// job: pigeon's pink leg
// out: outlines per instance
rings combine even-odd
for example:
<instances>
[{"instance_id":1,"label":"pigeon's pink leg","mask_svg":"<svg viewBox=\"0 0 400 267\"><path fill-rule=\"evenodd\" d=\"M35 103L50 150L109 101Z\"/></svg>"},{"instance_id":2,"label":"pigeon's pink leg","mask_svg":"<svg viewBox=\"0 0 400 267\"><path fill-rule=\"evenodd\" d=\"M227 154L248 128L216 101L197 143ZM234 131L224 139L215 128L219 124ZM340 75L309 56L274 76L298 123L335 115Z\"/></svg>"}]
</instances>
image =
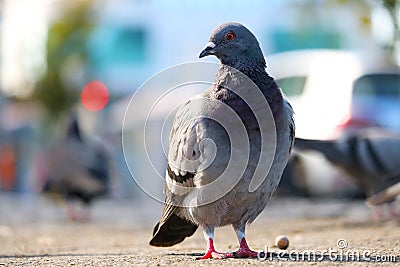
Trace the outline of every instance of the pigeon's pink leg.
<instances>
[{"instance_id":1,"label":"pigeon's pink leg","mask_svg":"<svg viewBox=\"0 0 400 267\"><path fill-rule=\"evenodd\" d=\"M198 259L196 260L213 259L223 259L228 258L231 253L227 254L218 252L215 250L213 242L214 236L214 227L209 226L205 226L204 229L204 235L207 241L207 250L204 256L195 259Z\"/></svg>"},{"instance_id":2,"label":"pigeon's pink leg","mask_svg":"<svg viewBox=\"0 0 400 267\"><path fill-rule=\"evenodd\" d=\"M385 203L374 208L372 215L372 221L383 221L388 220L399 219L400 217L395 205L392 205L395 203Z\"/></svg>"},{"instance_id":3,"label":"pigeon's pink leg","mask_svg":"<svg viewBox=\"0 0 400 267\"><path fill-rule=\"evenodd\" d=\"M257 258L259 254L259 253L250 249L245 238L245 227L243 226L238 229L235 229L240 245L239 249L235 252L230 253L228 257L239 258Z\"/></svg>"},{"instance_id":4,"label":"pigeon's pink leg","mask_svg":"<svg viewBox=\"0 0 400 267\"><path fill-rule=\"evenodd\" d=\"M67 209L67 213L69 220L73 221L77 221L79 217L78 213L74 207L73 204L68 201L67 200L66 207Z\"/></svg>"},{"instance_id":5,"label":"pigeon's pink leg","mask_svg":"<svg viewBox=\"0 0 400 267\"><path fill-rule=\"evenodd\" d=\"M89 205L85 204L84 204L82 208L81 213L79 219L80 222L89 222L91 218L91 213L90 215L91 210Z\"/></svg>"},{"instance_id":6,"label":"pigeon's pink leg","mask_svg":"<svg viewBox=\"0 0 400 267\"><path fill-rule=\"evenodd\" d=\"M398 210L397 211L397 206L393 204L396 204L394 203L390 203L388 204L389 208L388 206L389 211L389 215L390 219L395 220L399 219L400 218L400 214Z\"/></svg>"},{"instance_id":7,"label":"pigeon's pink leg","mask_svg":"<svg viewBox=\"0 0 400 267\"><path fill-rule=\"evenodd\" d=\"M197 258L197 260L212 259L224 259L230 257L226 254L222 253L216 251L213 244L213 239L211 238L209 238L207 246L207 250L204 256Z\"/></svg>"}]
</instances>

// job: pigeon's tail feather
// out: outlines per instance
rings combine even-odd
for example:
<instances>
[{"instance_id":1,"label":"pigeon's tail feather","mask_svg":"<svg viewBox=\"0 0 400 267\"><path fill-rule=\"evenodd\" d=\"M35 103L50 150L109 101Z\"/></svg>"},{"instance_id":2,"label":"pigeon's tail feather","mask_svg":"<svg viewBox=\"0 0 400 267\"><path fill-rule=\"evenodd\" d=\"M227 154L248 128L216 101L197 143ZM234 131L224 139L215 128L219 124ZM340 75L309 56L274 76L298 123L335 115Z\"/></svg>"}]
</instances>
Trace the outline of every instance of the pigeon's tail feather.
<instances>
[{"instance_id":1,"label":"pigeon's tail feather","mask_svg":"<svg viewBox=\"0 0 400 267\"><path fill-rule=\"evenodd\" d=\"M344 156L343 151L341 151L335 142L327 140L328 141L322 140L304 139L295 137L295 142L294 144L295 148L302 150L313 150L321 152L327 159L333 163L338 163L342 161Z\"/></svg>"},{"instance_id":2,"label":"pigeon's tail feather","mask_svg":"<svg viewBox=\"0 0 400 267\"><path fill-rule=\"evenodd\" d=\"M366 202L369 206L370 205L376 206L384 203L390 202L396 199L400 194L400 182L399 182L384 190L368 198Z\"/></svg>"},{"instance_id":3,"label":"pigeon's tail feather","mask_svg":"<svg viewBox=\"0 0 400 267\"><path fill-rule=\"evenodd\" d=\"M172 246L181 242L187 237L189 237L194 234L198 227L198 225L193 224L193 223L181 218L175 214L172 214L167 220L160 225L158 222L154 228L153 233L153 237L150 242L150 245L160 247L167 247Z\"/></svg>"}]
</instances>

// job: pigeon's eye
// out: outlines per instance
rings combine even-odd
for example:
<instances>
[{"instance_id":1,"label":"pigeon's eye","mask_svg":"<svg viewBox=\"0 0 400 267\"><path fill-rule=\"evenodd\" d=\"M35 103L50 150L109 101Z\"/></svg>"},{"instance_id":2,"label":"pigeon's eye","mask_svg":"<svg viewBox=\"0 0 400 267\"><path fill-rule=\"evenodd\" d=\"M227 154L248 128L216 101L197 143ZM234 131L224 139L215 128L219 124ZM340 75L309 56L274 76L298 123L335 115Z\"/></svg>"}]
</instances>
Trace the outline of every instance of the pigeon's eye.
<instances>
[{"instance_id":1,"label":"pigeon's eye","mask_svg":"<svg viewBox=\"0 0 400 267\"><path fill-rule=\"evenodd\" d=\"M228 32L230 33L227 33L225 37L227 39L225 40L231 41L235 38L235 34L232 32Z\"/></svg>"}]
</instances>

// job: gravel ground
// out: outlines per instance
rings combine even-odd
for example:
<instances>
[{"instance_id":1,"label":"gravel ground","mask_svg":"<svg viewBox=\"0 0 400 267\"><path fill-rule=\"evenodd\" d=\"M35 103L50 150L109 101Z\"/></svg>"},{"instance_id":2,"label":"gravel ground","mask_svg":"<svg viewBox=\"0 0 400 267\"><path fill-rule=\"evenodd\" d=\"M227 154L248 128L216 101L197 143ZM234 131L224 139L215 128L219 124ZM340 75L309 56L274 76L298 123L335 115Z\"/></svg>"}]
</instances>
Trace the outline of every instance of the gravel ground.
<instances>
[{"instance_id":1,"label":"gravel ground","mask_svg":"<svg viewBox=\"0 0 400 267\"><path fill-rule=\"evenodd\" d=\"M393 265L392 261L400 261L400 239L399 222L394 220L374 222L369 219L370 212L362 202L348 202L333 200L278 199L273 201L268 210L261 215L247 230L248 243L253 249L268 252L266 259L236 259L196 261L195 257L202 254L206 246L201 230L180 244L170 248L153 248L148 245L153 226L160 213L160 204L130 200L106 201L96 203L93 212L93 221L86 223L77 223L66 221L61 208L41 198L33 198L29 203L30 208L26 207L26 201L12 196L0 196L0 266L170 266L236 266L240 265L253 266L302 266L319 265L337 266L345 264L353 266ZM237 249L237 241L233 230L227 226L216 230L215 243L217 250L227 252ZM290 241L288 250L280 250L273 246L275 237L282 234L286 235Z\"/></svg>"}]
</instances>

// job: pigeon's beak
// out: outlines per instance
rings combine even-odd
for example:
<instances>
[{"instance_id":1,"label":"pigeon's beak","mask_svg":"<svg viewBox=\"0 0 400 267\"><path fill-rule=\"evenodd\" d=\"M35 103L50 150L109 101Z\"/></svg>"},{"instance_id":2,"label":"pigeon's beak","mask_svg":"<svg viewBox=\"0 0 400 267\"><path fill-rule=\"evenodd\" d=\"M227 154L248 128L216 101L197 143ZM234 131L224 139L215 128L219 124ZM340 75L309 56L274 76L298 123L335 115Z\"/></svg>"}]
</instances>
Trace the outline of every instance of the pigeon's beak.
<instances>
[{"instance_id":1,"label":"pigeon's beak","mask_svg":"<svg viewBox=\"0 0 400 267\"><path fill-rule=\"evenodd\" d=\"M215 43L214 43L210 41L211 42L208 42L206 46L202 51L199 56L199 58L200 58L210 55L214 54L214 50L213 50L215 47L216 46Z\"/></svg>"}]
</instances>

